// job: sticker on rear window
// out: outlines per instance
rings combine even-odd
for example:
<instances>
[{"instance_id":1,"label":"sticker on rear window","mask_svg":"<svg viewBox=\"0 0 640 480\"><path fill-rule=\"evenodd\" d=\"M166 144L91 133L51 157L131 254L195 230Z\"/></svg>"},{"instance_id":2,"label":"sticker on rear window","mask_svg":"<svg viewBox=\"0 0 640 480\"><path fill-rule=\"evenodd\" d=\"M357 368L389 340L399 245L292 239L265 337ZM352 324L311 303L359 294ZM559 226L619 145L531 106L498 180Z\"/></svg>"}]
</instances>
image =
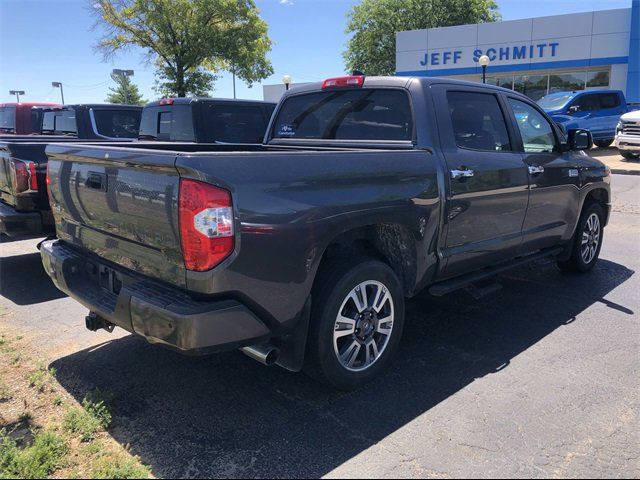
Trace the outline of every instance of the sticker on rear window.
<instances>
[{"instance_id":1,"label":"sticker on rear window","mask_svg":"<svg viewBox=\"0 0 640 480\"><path fill-rule=\"evenodd\" d=\"M292 137L296 134L294 126L289 124L282 124L279 129L278 136L283 137Z\"/></svg>"}]
</instances>

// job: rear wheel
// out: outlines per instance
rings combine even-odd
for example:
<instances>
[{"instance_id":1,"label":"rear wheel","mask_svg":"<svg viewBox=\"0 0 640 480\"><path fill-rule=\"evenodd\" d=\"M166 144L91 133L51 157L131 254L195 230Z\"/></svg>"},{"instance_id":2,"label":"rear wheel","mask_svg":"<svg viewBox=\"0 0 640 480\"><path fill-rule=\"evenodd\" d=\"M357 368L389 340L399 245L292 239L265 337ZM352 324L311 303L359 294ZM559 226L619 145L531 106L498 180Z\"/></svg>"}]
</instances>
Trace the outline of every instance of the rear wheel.
<instances>
[{"instance_id":1,"label":"rear wheel","mask_svg":"<svg viewBox=\"0 0 640 480\"><path fill-rule=\"evenodd\" d=\"M331 262L322 268L313 295L312 322L310 332L307 372L341 390L353 390L375 378L388 366L398 347L404 324L404 296L400 282L391 268L383 262L367 258Z\"/></svg>"},{"instance_id":2,"label":"rear wheel","mask_svg":"<svg viewBox=\"0 0 640 480\"><path fill-rule=\"evenodd\" d=\"M559 267L564 271L583 273L590 271L597 263L602 245L604 221L604 212L602 206L596 203L592 203L585 208L582 214L575 234L573 240L571 257L566 261L558 262Z\"/></svg>"},{"instance_id":3,"label":"rear wheel","mask_svg":"<svg viewBox=\"0 0 640 480\"><path fill-rule=\"evenodd\" d=\"M606 148L610 147L613 141L613 139L606 139L604 140L594 140L594 143L597 147L602 148Z\"/></svg>"},{"instance_id":4,"label":"rear wheel","mask_svg":"<svg viewBox=\"0 0 640 480\"><path fill-rule=\"evenodd\" d=\"M627 151L622 151L621 149L620 153L624 158L629 159L635 160L640 158L640 153L638 153Z\"/></svg>"}]
</instances>

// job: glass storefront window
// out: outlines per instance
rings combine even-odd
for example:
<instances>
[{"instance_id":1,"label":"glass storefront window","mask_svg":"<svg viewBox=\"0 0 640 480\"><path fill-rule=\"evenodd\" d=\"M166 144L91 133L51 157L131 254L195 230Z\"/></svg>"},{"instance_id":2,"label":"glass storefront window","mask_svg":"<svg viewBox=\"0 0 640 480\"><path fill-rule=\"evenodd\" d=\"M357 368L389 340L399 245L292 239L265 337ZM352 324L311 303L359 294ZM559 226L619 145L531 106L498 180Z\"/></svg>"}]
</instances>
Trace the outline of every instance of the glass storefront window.
<instances>
[{"instance_id":1,"label":"glass storefront window","mask_svg":"<svg viewBox=\"0 0 640 480\"><path fill-rule=\"evenodd\" d=\"M567 73L551 74L549 80L549 93L552 93L562 91L568 91L585 90L585 80L586 72L575 72L573 73Z\"/></svg>"},{"instance_id":2,"label":"glass storefront window","mask_svg":"<svg viewBox=\"0 0 640 480\"><path fill-rule=\"evenodd\" d=\"M547 94L548 75L523 75L514 77L514 90L524 94L535 101L538 100Z\"/></svg>"},{"instance_id":3,"label":"glass storefront window","mask_svg":"<svg viewBox=\"0 0 640 480\"><path fill-rule=\"evenodd\" d=\"M610 79L608 70L601 71L595 71L587 72L586 80L586 84L588 88L593 87L608 87Z\"/></svg>"}]
</instances>

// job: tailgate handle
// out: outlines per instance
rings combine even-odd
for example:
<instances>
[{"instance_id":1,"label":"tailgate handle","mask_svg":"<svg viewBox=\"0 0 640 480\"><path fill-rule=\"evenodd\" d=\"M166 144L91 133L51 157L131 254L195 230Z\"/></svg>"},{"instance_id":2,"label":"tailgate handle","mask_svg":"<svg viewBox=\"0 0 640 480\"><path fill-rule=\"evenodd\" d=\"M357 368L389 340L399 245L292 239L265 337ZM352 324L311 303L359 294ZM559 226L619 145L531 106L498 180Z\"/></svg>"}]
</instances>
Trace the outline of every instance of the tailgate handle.
<instances>
[{"instance_id":1,"label":"tailgate handle","mask_svg":"<svg viewBox=\"0 0 640 480\"><path fill-rule=\"evenodd\" d=\"M106 174L93 172L89 172L87 179L85 182L85 187L89 188L102 191L106 191Z\"/></svg>"}]
</instances>

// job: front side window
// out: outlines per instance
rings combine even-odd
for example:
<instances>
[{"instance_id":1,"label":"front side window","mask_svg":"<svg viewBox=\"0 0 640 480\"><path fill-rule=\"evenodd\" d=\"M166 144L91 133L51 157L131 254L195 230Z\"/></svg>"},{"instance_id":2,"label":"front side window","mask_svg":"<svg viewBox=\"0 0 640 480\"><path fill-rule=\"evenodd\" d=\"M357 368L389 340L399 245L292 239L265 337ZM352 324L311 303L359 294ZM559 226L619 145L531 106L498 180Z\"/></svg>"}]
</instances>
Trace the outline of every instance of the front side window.
<instances>
[{"instance_id":1,"label":"front side window","mask_svg":"<svg viewBox=\"0 0 640 480\"><path fill-rule=\"evenodd\" d=\"M95 120L97 132L100 135L112 138L137 138L140 122L140 111L136 110L107 110L100 109L92 111Z\"/></svg>"},{"instance_id":2,"label":"front side window","mask_svg":"<svg viewBox=\"0 0 640 480\"><path fill-rule=\"evenodd\" d=\"M556 145L556 141L551 124L547 120L538 110L531 105L513 98L509 98L508 100L512 108L522 139L524 147L524 151L528 153L540 153L553 152Z\"/></svg>"},{"instance_id":3,"label":"front side window","mask_svg":"<svg viewBox=\"0 0 640 480\"><path fill-rule=\"evenodd\" d=\"M496 96L492 94L469 92L449 92L447 96L456 144L460 148L485 151L509 151L511 148L505 119Z\"/></svg>"},{"instance_id":4,"label":"front side window","mask_svg":"<svg viewBox=\"0 0 640 480\"><path fill-rule=\"evenodd\" d=\"M413 117L407 92L397 89L360 89L356 90L331 90L294 96L287 99L278 113L272 134L274 139L312 139L358 141L411 141L413 137Z\"/></svg>"},{"instance_id":5,"label":"front side window","mask_svg":"<svg viewBox=\"0 0 640 480\"><path fill-rule=\"evenodd\" d=\"M587 94L579 97L571 104L571 107L577 107L579 111L592 111L600 109L599 95L595 94Z\"/></svg>"},{"instance_id":6,"label":"front side window","mask_svg":"<svg viewBox=\"0 0 640 480\"><path fill-rule=\"evenodd\" d=\"M256 106L252 106L217 104L209 106L208 112L209 120L212 126L213 134L211 142L238 143L262 143L267 126L267 122L261 108Z\"/></svg>"}]
</instances>

